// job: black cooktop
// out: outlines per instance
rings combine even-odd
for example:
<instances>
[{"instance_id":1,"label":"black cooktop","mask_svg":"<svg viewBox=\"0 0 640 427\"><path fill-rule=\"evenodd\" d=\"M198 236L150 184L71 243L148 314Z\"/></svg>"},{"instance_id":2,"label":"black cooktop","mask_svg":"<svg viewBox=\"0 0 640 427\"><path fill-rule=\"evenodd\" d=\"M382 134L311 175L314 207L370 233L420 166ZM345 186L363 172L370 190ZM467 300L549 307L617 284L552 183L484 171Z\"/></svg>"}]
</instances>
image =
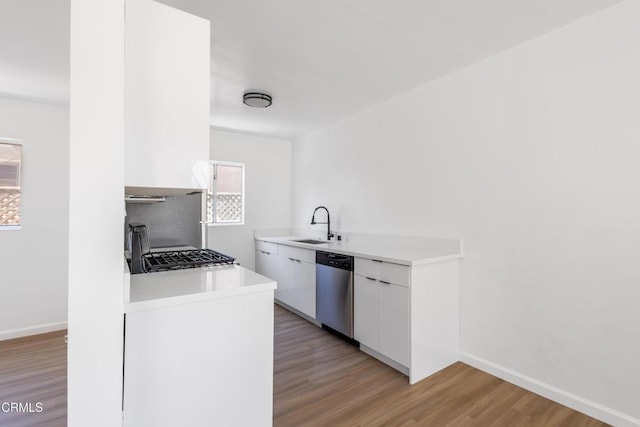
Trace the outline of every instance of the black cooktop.
<instances>
[{"instance_id":1,"label":"black cooktop","mask_svg":"<svg viewBox=\"0 0 640 427\"><path fill-rule=\"evenodd\" d=\"M143 255L143 259L146 272L153 272L203 267L217 265L234 264L235 258L229 256L210 249L195 249L193 250L182 250L154 252Z\"/></svg>"}]
</instances>

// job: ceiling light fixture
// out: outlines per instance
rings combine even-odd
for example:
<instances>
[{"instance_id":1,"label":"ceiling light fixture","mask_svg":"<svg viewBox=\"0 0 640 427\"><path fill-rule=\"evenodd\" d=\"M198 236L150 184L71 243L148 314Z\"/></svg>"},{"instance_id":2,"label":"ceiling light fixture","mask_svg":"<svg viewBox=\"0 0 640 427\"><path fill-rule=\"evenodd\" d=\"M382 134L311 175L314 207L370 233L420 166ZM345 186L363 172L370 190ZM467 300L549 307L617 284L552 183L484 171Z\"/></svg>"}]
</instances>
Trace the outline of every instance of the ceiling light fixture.
<instances>
[{"instance_id":1,"label":"ceiling light fixture","mask_svg":"<svg viewBox=\"0 0 640 427\"><path fill-rule=\"evenodd\" d=\"M272 105L272 98L270 95L260 92L245 92L243 96L243 103L248 106L256 108L264 108L268 107Z\"/></svg>"}]
</instances>

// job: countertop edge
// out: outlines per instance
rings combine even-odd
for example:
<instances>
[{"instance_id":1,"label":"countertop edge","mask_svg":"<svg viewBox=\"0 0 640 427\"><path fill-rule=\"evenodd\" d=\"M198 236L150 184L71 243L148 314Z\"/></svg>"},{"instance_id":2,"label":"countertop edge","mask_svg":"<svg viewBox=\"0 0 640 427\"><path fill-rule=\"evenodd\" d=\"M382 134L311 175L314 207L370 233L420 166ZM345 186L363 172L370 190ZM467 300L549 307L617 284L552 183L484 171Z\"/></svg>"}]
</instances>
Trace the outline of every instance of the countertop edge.
<instances>
[{"instance_id":1,"label":"countertop edge","mask_svg":"<svg viewBox=\"0 0 640 427\"><path fill-rule=\"evenodd\" d=\"M272 291L276 289L276 281L269 281L260 284L247 287L224 290L208 293L195 293L169 297L159 298L144 301L129 303L125 303L125 313L131 313L177 306L187 304L191 304L210 300L214 300L240 296L263 292Z\"/></svg>"},{"instance_id":2,"label":"countertop edge","mask_svg":"<svg viewBox=\"0 0 640 427\"><path fill-rule=\"evenodd\" d=\"M463 258L462 252L453 252L441 255L425 257L426 258L410 259L397 258L362 252L358 252L351 250L332 247L329 247L330 244L336 242L329 242L321 244L309 244L300 242L292 241L292 239L305 239L305 236L254 236L255 240L271 243L284 245L306 249L318 250L342 254L356 257L371 258L378 260L411 267L454 260Z\"/></svg>"},{"instance_id":3,"label":"countertop edge","mask_svg":"<svg viewBox=\"0 0 640 427\"><path fill-rule=\"evenodd\" d=\"M435 257L427 258L419 260L412 261L410 265L413 266L418 266L444 262L462 259L463 255L460 253L456 254L446 255Z\"/></svg>"}]
</instances>

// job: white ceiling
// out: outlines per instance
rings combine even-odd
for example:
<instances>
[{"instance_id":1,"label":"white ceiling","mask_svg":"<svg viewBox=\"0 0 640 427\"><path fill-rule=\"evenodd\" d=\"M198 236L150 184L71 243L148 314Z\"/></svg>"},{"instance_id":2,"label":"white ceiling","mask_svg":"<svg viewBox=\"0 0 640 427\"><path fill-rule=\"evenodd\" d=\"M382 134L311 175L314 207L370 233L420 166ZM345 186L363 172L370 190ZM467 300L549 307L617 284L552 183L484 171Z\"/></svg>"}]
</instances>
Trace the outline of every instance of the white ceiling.
<instances>
[{"instance_id":1,"label":"white ceiling","mask_svg":"<svg viewBox=\"0 0 640 427\"><path fill-rule=\"evenodd\" d=\"M332 0L316 1L290 0L161 0L167 4L210 19L212 23L212 66L211 125L276 137L291 138L327 125L448 73L617 3L622 0L405 0L398 2L387 0ZM59 102L66 102L68 90L69 0L2 0L0 19L0 93ZM249 89L265 90L274 96L274 105L267 109L252 109L241 104L242 93Z\"/></svg>"}]
</instances>

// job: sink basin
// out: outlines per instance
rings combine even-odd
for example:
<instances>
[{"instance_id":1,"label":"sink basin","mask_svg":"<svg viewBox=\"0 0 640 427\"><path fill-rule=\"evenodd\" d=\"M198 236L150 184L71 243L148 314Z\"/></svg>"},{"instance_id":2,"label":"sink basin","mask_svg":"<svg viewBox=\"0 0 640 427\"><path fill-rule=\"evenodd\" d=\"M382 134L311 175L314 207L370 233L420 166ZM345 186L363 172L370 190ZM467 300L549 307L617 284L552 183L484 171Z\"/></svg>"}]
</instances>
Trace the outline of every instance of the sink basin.
<instances>
[{"instance_id":1,"label":"sink basin","mask_svg":"<svg viewBox=\"0 0 640 427\"><path fill-rule=\"evenodd\" d=\"M299 240L291 240L291 241L300 243L313 244L322 244L327 243L329 242L316 240L310 239L301 239Z\"/></svg>"}]
</instances>

